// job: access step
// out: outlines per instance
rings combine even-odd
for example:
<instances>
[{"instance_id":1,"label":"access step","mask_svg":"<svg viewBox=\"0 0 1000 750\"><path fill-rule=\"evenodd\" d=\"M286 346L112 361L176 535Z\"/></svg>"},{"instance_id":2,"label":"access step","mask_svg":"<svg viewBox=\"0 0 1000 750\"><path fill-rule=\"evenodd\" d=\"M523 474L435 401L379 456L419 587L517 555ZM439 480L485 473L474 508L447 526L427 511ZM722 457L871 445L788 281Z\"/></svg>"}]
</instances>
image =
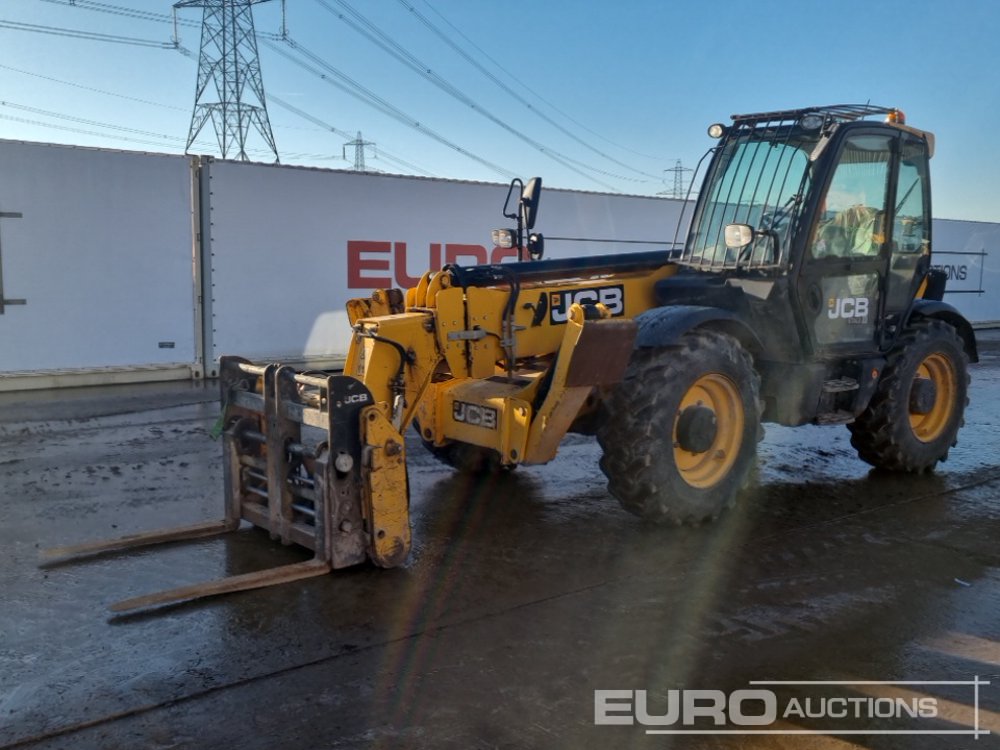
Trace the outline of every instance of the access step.
<instances>
[{"instance_id":1,"label":"access step","mask_svg":"<svg viewBox=\"0 0 1000 750\"><path fill-rule=\"evenodd\" d=\"M845 378L832 379L824 382L823 391L827 393L835 393L852 391L859 389L859 384L857 380L845 377Z\"/></svg>"}]
</instances>

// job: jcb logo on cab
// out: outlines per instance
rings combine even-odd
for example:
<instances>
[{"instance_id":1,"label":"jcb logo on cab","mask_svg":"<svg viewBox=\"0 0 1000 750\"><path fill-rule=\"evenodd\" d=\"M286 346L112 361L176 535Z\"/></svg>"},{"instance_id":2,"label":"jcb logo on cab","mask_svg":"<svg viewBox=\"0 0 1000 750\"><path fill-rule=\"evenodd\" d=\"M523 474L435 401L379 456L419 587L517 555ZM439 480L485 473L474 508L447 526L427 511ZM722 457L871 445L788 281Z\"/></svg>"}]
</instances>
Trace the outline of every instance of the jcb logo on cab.
<instances>
[{"instance_id":1,"label":"jcb logo on cab","mask_svg":"<svg viewBox=\"0 0 1000 750\"><path fill-rule=\"evenodd\" d=\"M863 297L848 297L846 298L831 298L828 302L828 317L831 319L867 319L869 314L870 299Z\"/></svg>"}]
</instances>

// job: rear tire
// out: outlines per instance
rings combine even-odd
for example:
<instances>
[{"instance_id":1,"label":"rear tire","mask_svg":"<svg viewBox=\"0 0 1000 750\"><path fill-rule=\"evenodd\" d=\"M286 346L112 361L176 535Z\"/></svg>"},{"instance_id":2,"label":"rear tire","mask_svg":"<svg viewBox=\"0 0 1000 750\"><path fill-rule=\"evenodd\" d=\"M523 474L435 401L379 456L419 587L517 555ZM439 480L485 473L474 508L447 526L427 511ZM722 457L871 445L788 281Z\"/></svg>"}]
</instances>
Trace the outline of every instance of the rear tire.
<instances>
[{"instance_id":1,"label":"rear tire","mask_svg":"<svg viewBox=\"0 0 1000 750\"><path fill-rule=\"evenodd\" d=\"M946 460L950 448L956 444L958 431L964 423L964 410L968 403L968 357L956 329L942 320L924 319L911 324L890 354L875 393L865 411L850 424L851 442L861 459L878 468L917 473L931 470L940 461Z\"/></svg>"},{"instance_id":2,"label":"rear tire","mask_svg":"<svg viewBox=\"0 0 1000 750\"><path fill-rule=\"evenodd\" d=\"M716 518L723 509L733 504L755 461L760 418L759 395L760 379L746 350L731 336L709 331L696 331L685 334L677 347L635 350L623 381L616 386L607 401L606 420L597 433L604 452L600 466L608 478L608 488L626 510L648 521L691 525Z\"/></svg>"}]
</instances>

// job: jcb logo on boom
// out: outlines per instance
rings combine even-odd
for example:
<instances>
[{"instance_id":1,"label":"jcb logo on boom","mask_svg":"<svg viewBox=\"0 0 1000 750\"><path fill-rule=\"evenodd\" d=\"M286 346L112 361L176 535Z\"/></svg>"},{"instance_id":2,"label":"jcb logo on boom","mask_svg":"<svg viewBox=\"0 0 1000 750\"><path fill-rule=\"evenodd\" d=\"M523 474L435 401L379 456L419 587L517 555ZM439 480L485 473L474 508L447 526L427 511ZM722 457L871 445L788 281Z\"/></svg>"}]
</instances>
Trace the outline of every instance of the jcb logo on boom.
<instances>
[{"instance_id":1,"label":"jcb logo on boom","mask_svg":"<svg viewBox=\"0 0 1000 750\"><path fill-rule=\"evenodd\" d=\"M870 300L865 297L848 297L846 298L831 298L828 302L828 318L833 319L844 319L850 322L856 322L861 323L867 321L869 313Z\"/></svg>"},{"instance_id":2,"label":"jcb logo on boom","mask_svg":"<svg viewBox=\"0 0 1000 750\"><path fill-rule=\"evenodd\" d=\"M453 419L458 422L493 430L497 429L497 410L493 408L456 400L453 404Z\"/></svg>"},{"instance_id":3,"label":"jcb logo on boom","mask_svg":"<svg viewBox=\"0 0 1000 750\"><path fill-rule=\"evenodd\" d=\"M584 304L604 304L614 316L624 315L624 288L621 284L614 286L577 290L553 292L550 297L550 319L553 324L561 324L567 321L571 305L575 303Z\"/></svg>"}]
</instances>

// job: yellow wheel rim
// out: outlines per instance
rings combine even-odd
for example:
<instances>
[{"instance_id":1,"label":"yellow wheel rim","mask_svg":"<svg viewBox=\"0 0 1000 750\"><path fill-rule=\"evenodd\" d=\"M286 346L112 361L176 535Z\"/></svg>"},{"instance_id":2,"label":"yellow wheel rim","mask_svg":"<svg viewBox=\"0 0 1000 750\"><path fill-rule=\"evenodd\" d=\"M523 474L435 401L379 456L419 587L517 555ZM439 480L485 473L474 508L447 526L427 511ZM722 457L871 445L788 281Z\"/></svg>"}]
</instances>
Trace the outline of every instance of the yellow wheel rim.
<instances>
[{"instance_id":1,"label":"yellow wheel rim","mask_svg":"<svg viewBox=\"0 0 1000 750\"><path fill-rule=\"evenodd\" d=\"M673 428L674 460L682 478L691 486L700 489L708 489L723 481L734 465L742 443L745 420L739 388L733 380L721 374L713 373L701 376L685 393L678 408ZM694 452L682 449L678 437L678 423L680 415L687 407L706 407L714 413L716 424L716 433L709 448L703 452Z\"/></svg>"},{"instance_id":2,"label":"yellow wheel rim","mask_svg":"<svg viewBox=\"0 0 1000 750\"><path fill-rule=\"evenodd\" d=\"M955 368L950 359L941 353L932 353L923 360L918 367L914 377L914 381L920 378L930 379L935 387L935 402L927 414L909 413L910 426L917 439L925 443L933 442L944 432L953 414L957 389L957 380Z\"/></svg>"}]
</instances>

